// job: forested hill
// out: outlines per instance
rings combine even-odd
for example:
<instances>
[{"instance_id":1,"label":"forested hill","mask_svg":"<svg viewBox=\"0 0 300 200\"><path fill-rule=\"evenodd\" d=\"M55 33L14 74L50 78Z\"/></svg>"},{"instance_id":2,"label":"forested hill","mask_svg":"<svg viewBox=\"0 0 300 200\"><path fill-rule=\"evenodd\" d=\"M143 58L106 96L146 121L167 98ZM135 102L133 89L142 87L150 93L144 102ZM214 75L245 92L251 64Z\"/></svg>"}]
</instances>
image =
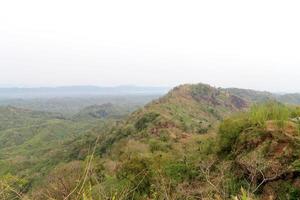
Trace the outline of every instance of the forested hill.
<instances>
[{"instance_id":1,"label":"forested hill","mask_svg":"<svg viewBox=\"0 0 300 200\"><path fill-rule=\"evenodd\" d=\"M232 113L245 109L252 103L228 92L224 90L218 89L205 84L191 85L186 84L175 88L166 95L154 101L131 115L129 119L129 122L140 120L141 124L143 119L147 120L147 116L157 116L156 120L159 125L167 128L170 126L178 128L182 131L196 133L204 133L214 126L216 122L221 120ZM141 125L143 127L147 125Z\"/></svg>"},{"instance_id":2,"label":"forested hill","mask_svg":"<svg viewBox=\"0 0 300 200\"><path fill-rule=\"evenodd\" d=\"M165 95L134 111L126 109L123 104L117 105L109 103L85 107L70 118L64 118L48 112L38 112L10 107L2 108L4 115L11 116L9 124L4 118L0 118L6 126L0 133L0 180L0 184L6 189L1 193L5 199L13 198L20 199L60 199L130 199L230 199L234 198L253 199L269 199L273 197L281 199L291 199L300 195L299 178L299 121L300 113L299 108L278 102L291 102L270 93L250 90L217 88L204 84L186 84L174 88ZM10 185L14 191L7 189L4 185ZM14 123L20 124L14 128Z\"/></svg>"},{"instance_id":3,"label":"forested hill","mask_svg":"<svg viewBox=\"0 0 300 200\"><path fill-rule=\"evenodd\" d=\"M138 199L246 199L296 199L300 197L299 177L299 152L300 108L278 102L278 96L270 93L239 89L227 89L217 88L204 84L191 85L187 84L176 87L163 97L150 103L143 108L131 114L123 124L100 143L99 151L103 161L103 174L110 174L99 184L95 184L95 193L98 187L98 194L109 194L110 189L116 193L111 198ZM132 189L133 193L126 193Z\"/></svg>"}]
</instances>

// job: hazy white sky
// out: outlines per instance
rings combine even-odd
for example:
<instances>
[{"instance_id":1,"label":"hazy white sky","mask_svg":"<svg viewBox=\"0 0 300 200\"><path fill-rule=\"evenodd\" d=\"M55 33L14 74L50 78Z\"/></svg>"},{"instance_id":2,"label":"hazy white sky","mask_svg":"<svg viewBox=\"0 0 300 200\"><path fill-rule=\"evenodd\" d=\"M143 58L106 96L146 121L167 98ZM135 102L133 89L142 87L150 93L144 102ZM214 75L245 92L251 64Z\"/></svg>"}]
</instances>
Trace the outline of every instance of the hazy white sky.
<instances>
[{"instance_id":1,"label":"hazy white sky","mask_svg":"<svg viewBox=\"0 0 300 200\"><path fill-rule=\"evenodd\" d=\"M100 0L96 1L56 0L47 1L39 0L9 0L0 2L0 86L43 86L72 85L157 85L171 86L183 83L205 82L213 85L227 87L231 86L264 90L279 91L300 92L300 1L253 0L249 1L239 0L198 0L194 1L184 0L179 1L173 0Z\"/></svg>"}]
</instances>

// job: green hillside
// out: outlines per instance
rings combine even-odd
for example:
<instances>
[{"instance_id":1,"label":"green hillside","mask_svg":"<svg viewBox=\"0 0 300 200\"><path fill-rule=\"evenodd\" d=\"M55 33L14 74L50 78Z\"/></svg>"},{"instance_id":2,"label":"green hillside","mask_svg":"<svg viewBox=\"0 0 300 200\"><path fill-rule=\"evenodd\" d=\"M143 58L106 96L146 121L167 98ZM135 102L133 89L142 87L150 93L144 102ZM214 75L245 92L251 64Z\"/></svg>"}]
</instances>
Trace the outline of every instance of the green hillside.
<instances>
[{"instance_id":1,"label":"green hillside","mask_svg":"<svg viewBox=\"0 0 300 200\"><path fill-rule=\"evenodd\" d=\"M22 127L26 125L35 125L39 124L48 119L59 119L63 118L61 114L57 114L48 112L32 111L28 109L17 108L15 107L10 106L2 107L0 105L0 130L5 130L5 129Z\"/></svg>"},{"instance_id":2,"label":"green hillside","mask_svg":"<svg viewBox=\"0 0 300 200\"><path fill-rule=\"evenodd\" d=\"M257 199L297 199L300 194L298 165L300 144L299 126L300 108L280 104L268 93L249 90L216 88L204 84L182 85L175 88L166 95L129 114L130 110L120 105L109 104L90 106L83 109L71 119L65 119L50 113L40 113L39 121L35 121L30 111L17 110L23 118L10 118L21 121L28 119L28 123L22 122L20 126L14 128L12 123L0 132L0 156L1 160L0 171L0 187L3 191L0 195L1 199L42 199L68 200L137 199L179 199L240 199L244 200Z\"/></svg>"},{"instance_id":3,"label":"green hillside","mask_svg":"<svg viewBox=\"0 0 300 200\"><path fill-rule=\"evenodd\" d=\"M163 198L160 186L160 178L155 175L155 171L161 171L163 177L174 187L188 180L190 175L184 173L188 169L184 161L187 157L188 153L198 149L202 140L210 140L217 125L223 118L235 112L246 109L251 103L240 98L225 91L203 84L197 85L185 85L175 88L165 96L159 99L154 101L130 115L125 121L112 129L102 140L98 142L98 146L95 151L96 158L100 158L100 169L94 169L101 171L102 177L100 183L92 183L96 199L103 198L107 195L111 198L115 195L116 199L127 198L143 199L150 195L151 190L157 190L157 195ZM144 178L143 188L138 188L134 193L125 195L129 191L136 187L137 181ZM149 171L146 173L153 173L150 177L138 174L144 169ZM61 195L60 190L52 190L54 196ZM46 186L33 194L43 193L47 188ZM176 194L177 196L182 198L185 194ZM151 188L151 184L157 185L157 188ZM172 191L165 195L171 195ZM69 168L68 164L64 167ZM180 172L180 177L176 178L179 174Z\"/></svg>"},{"instance_id":4,"label":"green hillside","mask_svg":"<svg viewBox=\"0 0 300 200\"><path fill-rule=\"evenodd\" d=\"M0 107L0 123L1 127L0 134L0 187L3 180L9 179L7 181L18 185L20 180L22 184L21 193L27 193L33 187L39 183L48 172L60 163L68 162L74 159L79 159L88 155L89 146L87 146L89 142L88 138L92 138L92 144L94 144L95 137L105 132L113 126L115 120L112 116L109 120L100 119L96 118L92 119L87 119L81 118L81 120L65 119L59 114L22 109L9 106L10 107ZM15 197L15 193L12 197L10 195L0 198L9 199ZM74 149L80 149L77 155L74 155ZM84 145L82 148L80 141L84 139ZM7 187L3 185L3 189Z\"/></svg>"},{"instance_id":5,"label":"green hillside","mask_svg":"<svg viewBox=\"0 0 300 200\"><path fill-rule=\"evenodd\" d=\"M275 102L268 102L261 105L253 105L251 109L245 113L236 114L222 122L215 135L213 127L209 134L202 134L194 129L187 130L177 118L172 118L173 124L168 124L169 116L166 111L164 102L174 100L174 91L161 100L153 102L140 111L134 113L119 131L109 152L103 158L103 171L104 177L100 183L96 184L93 188L95 194L94 199L101 199L103 194L108 195L112 189L114 192L111 198L124 199L196 199L200 197L206 199L230 199L234 197L250 199L297 199L300 194L298 166L300 137L299 132L300 128L298 118L300 114L299 109L285 106ZM183 113L177 110L173 114L177 116ZM193 107L194 112L198 107ZM131 189L135 192L128 193ZM184 88L188 86L183 86L180 90ZM188 117L193 122L192 117Z\"/></svg>"},{"instance_id":6,"label":"green hillside","mask_svg":"<svg viewBox=\"0 0 300 200\"><path fill-rule=\"evenodd\" d=\"M83 120L102 119L109 119L107 118L114 119L122 119L122 118L138 108L138 106L129 104L127 105L117 105L109 103L104 104L88 106L82 109L76 114L72 117L72 119L77 120Z\"/></svg>"},{"instance_id":7,"label":"green hillside","mask_svg":"<svg viewBox=\"0 0 300 200\"><path fill-rule=\"evenodd\" d=\"M150 101L159 97L161 95L155 94L122 94L108 95L86 95L82 95L77 97L71 96L56 97L54 94L54 96L44 97L43 95L39 97L15 98L4 98L0 96L0 106L11 106L35 111L39 111L55 113L59 113L68 118L72 117L87 107L96 105L109 104L117 105L130 110L143 106Z\"/></svg>"},{"instance_id":8,"label":"green hillside","mask_svg":"<svg viewBox=\"0 0 300 200\"><path fill-rule=\"evenodd\" d=\"M128 122L138 121L142 122L144 114L146 119L149 113L154 113L158 116L156 122L162 126L162 128L170 126L181 130L188 133L204 133L213 128L216 123L217 122L234 112L245 109L249 106L249 102L225 91L203 84L199 84L197 85L184 85L177 87L172 90L165 96L145 106L145 108L138 111L131 115Z\"/></svg>"}]
</instances>

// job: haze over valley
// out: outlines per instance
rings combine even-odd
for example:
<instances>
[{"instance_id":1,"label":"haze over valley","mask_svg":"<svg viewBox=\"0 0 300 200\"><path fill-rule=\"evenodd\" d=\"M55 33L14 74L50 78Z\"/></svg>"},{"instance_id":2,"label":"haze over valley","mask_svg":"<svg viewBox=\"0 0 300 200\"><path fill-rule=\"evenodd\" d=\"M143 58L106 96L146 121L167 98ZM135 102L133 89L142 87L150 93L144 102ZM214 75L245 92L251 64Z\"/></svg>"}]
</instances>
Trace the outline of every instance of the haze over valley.
<instances>
[{"instance_id":1,"label":"haze over valley","mask_svg":"<svg viewBox=\"0 0 300 200\"><path fill-rule=\"evenodd\" d=\"M56 0L49 1L27 0L0 1L0 200L300 200L300 36L300 2L295 0L254 0L250 1L232 0L188 1L176 0L112 0L108 1Z\"/></svg>"}]
</instances>

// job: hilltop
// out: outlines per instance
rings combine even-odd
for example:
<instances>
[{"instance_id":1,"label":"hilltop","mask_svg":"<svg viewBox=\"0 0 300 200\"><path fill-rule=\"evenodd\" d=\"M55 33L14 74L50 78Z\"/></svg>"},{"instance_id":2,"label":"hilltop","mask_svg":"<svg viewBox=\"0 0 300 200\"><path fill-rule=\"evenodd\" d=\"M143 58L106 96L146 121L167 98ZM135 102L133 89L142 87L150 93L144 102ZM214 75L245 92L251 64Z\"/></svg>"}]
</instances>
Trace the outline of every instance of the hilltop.
<instances>
[{"instance_id":1,"label":"hilltop","mask_svg":"<svg viewBox=\"0 0 300 200\"><path fill-rule=\"evenodd\" d=\"M299 130L299 123L291 121L300 115L299 110L292 107L288 107L276 102L276 96L270 93L245 90L215 88L205 84L183 85L175 88L166 95L150 103L143 108L131 114L120 128L113 132L100 146L100 152L104 154L104 174L110 174L110 179L106 179L99 185L101 193L107 193L107 189L115 191L117 197L130 188L135 188L134 194L127 194L129 198L143 199L147 196L151 198L174 199L185 199L188 195L192 200L201 195L204 199L229 199L231 195L245 196L249 199L256 198L282 198L281 194L293 198L298 191L297 178L292 167L297 163ZM271 190L274 184L280 190L280 196L276 194L276 189ZM283 124L282 128L277 126L277 120ZM255 166L255 158L260 166ZM286 179L292 174L295 178ZM276 170L269 175L270 169ZM286 167L293 171L284 171ZM258 167L253 170L253 166Z\"/></svg>"},{"instance_id":2,"label":"hilltop","mask_svg":"<svg viewBox=\"0 0 300 200\"><path fill-rule=\"evenodd\" d=\"M25 199L77 199L83 196L93 199L230 199L234 196L238 198L245 195L249 199L266 199L272 196L275 198L284 196L276 196L276 190L280 191L280 195L287 195L291 198L298 194L298 155L299 109L293 106L287 106L278 102L278 96L271 93L250 90L217 88L204 84L186 84L174 88L165 95L130 113L127 106L110 104L91 105L82 109L71 118L58 118L47 112L42 114L43 123L36 128L23 126L12 134L20 136L22 132L37 135L24 139L21 143L3 147L1 157L4 164L0 172L11 172L17 185L16 190L22 193ZM0 135L10 135L12 131L8 129ZM33 160L35 155L44 158L39 160ZM8 183L13 180L4 176ZM51 144L44 148L45 141Z\"/></svg>"},{"instance_id":3,"label":"hilltop","mask_svg":"<svg viewBox=\"0 0 300 200\"><path fill-rule=\"evenodd\" d=\"M184 85L174 88L166 95L150 103L143 108L132 114L128 119L128 123L133 123L137 126L142 126L139 129L147 128L147 116L156 116L155 122L157 126L154 125L152 132L158 132L160 128L163 129L175 128L188 133L205 133L210 129L214 128L216 123L232 113L245 109L251 104L247 101L224 90L222 90L203 84L199 84L197 85ZM143 123L143 118L145 122Z\"/></svg>"}]
</instances>

